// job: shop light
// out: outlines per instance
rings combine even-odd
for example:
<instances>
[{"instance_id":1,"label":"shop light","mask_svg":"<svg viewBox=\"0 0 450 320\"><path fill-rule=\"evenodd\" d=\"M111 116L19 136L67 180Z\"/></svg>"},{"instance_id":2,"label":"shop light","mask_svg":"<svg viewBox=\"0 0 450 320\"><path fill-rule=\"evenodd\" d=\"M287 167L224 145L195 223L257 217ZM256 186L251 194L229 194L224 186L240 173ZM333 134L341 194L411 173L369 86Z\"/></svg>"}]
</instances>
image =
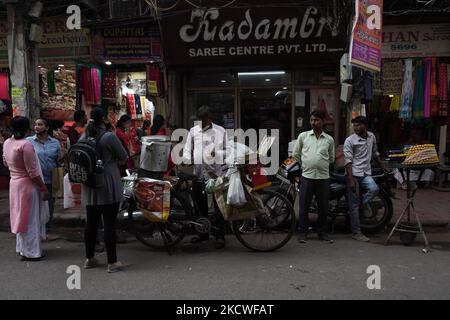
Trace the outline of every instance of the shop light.
<instances>
[{"instance_id":1,"label":"shop light","mask_svg":"<svg viewBox=\"0 0 450 320\"><path fill-rule=\"evenodd\" d=\"M57 69L53 71L56 73L60 73L60 71L61 70Z\"/></svg>"},{"instance_id":2,"label":"shop light","mask_svg":"<svg viewBox=\"0 0 450 320\"><path fill-rule=\"evenodd\" d=\"M283 87L283 90L287 90L288 88L287 87Z\"/></svg>"},{"instance_id":3,"label":"shop light","mask_svg":"<svg viewBox=\"0 0 450 320\"><path fill-rule=\"evenodd\" d=\"M247 76L264 75L282 75L286 74L286 71L267 71L265 72L244 72L238 73L238 76Z\"/></svg>"},{"instance_id":4,"label":"shop light","mask_svg":"<svg viewBox=\"0 0 450 320\"><path fill-rule=\"evenodd\" d=\"M221 80L221 83L226 83L228 81L225 80Z\"/></svg>"},{"instance_id":5,"label":"shop light","mask_svg":"<svg viewBox=\"0 0 450 320\"><path fill-rule=\"evenodd\" d=\"M270 82L272 80L268 78L264 80L267 82Z\"/></svg>"},{"instance_id":6,"label":"shop light","mask_svg":"<svg viewBox=\"0 0 450 320\"><path fill-rule=\"evenodd\" d=\"M104 63L108 66L112 65L112 62L111 61L107 61Z\"/></svg>"},{"instance_id":7,"label":"shop light","mask_svg":"<svg viewBox=\"0 0 450 320\"><path fill-rule=\"evenodd\" d=\"M395 96L393 95L389 95L390 98L393 98Z\"/></svg>"},{"instance_id":8,"label":"shop light","mask_svg":"<svg viewBox=\"0 0 450 320\"><path fill-rule=\"evenodd\" d=\"M59 63L58 67L62 68L66 66L62 64L60 64Z\"/></svg>"}]
</instances>

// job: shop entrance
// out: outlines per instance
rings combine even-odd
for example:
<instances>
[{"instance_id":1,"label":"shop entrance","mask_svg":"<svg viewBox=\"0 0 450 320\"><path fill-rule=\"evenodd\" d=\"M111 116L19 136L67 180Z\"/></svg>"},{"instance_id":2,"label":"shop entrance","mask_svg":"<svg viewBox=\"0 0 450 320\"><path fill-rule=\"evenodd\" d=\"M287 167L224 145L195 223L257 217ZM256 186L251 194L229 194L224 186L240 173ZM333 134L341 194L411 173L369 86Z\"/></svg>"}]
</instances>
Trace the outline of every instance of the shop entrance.
<instances>
[{"instance_id":1,"label":"shop entrance","mask_svg":"<svg viewBox=\"0 0 450 320\"><path fill-rule=\"evenodd\" d=\"M279 136L280 156L282 160L288 156L288 146L291 136L291 107L292 103L291 91L286 88L285 90L281 89L251 89L241 90L240 95L240 108L241 126L243 130L254 129L258 132L259 129L267 129L269 134L271 134L271 130L275 129L279 130Z\"/></svg>"}]
</instances>

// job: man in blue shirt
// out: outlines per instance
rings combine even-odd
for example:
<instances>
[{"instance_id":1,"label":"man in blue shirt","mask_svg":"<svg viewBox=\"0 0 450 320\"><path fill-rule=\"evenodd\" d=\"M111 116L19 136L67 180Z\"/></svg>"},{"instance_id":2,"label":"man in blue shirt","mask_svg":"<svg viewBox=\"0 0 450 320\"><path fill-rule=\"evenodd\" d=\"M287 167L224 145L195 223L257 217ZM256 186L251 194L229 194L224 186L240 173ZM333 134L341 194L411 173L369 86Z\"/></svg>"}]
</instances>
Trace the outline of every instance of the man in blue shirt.
<instances>
[{"instance_id":1,"label":"man in blue shirt","mask_svg":"<svg viewBox=\"0 0 450 320\"><path fill-rule=\"evenodd\" d=\"M38 119L35 123L35 135L26 139L33 144L36 154L37 154L44 178L44 182L51 197L49 201L50 220L47 225L48 230L51 226L51 222L53 218L55 200L52 194L52 186L53 170L58 167L58 163L61 156L61 149L59 141L49 136L50 125L45 119Z\"/></svg>"}]
</instances>

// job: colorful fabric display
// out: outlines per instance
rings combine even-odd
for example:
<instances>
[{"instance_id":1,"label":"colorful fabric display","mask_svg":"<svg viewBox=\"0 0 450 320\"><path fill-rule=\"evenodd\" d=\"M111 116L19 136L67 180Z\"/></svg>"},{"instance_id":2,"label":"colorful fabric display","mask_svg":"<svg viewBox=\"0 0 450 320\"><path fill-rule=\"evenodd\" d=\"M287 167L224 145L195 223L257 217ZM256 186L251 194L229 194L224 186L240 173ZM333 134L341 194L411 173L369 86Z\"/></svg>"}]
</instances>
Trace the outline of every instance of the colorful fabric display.
<instances>
[{"instance_id":1,"label":"colorful fabric display","mask_svg":"<svg viewBox=\"0 0 450 320\"><path fill-rule=\"evenodd\" d=\"M47 76L47 81L48 93L50 94L54 94L56 91L55 78L55 74L54 70L50 70L52 71L48 71Z\"/></svg>"},{"instance_id":2,"label":"colorful fabric display","mask_svg":"<svg viewBox=\"0 0 450 320\"><path fill-rule=\"evenodd\" d=\"M5 73L0 73L0 100L5 100L9 101L11 100L10 93L9 78L8 73L4 72Z\"/></svg>"},{"instance_id":3,"label":"colorful fabric display","mask_svg":"<svg viewBox=\"0 0 450 320\"><path fill-rule=\"evenodd\" d=\"M448 116L448 89L449 85L448 80L448 65L440 62L439 67L439 116L446 117Z\"/></svg>"},{"instance_id":4,"label":"colorful fabric display","mask_svg":"<svg viewBox=\"0 0 450 320\"><path fill-rule=\"evenodd\" d=\"M423 97L424 89L424 75L423 64L421 60L416 60L415 79L414 89L413 108L413 119L422 119L424 112L424 95Z\"/></svg>"},{"instance_id":5,"label":"colorful fabric display","mask_svg":"<svg viewBox=\"0 0 450 320\"><path fill-rule=\"evenodd\" d=\"M402 91L401 106L400 104L399 118L404 119L410 119L412 115L412 105L414 89L413 78L413 70L412 59L405 59L405 67L403 83Z\"/></svg>"},{"instance_id":6,"label":"colorful fabric display","mask_svg":"<svg viewBox=\"0 0 450 320\"><path fill-rule=\"evenodd\" d=\"M439 112L439 102L438 81L438 68L437 59L438 58L435 57L431 58L432 63L431 74L431 98L430 96L431 102L431 116L438 116Z\"/></svg>"},{"instance_id":7,"label":"colorful fabric display","mask_svg":"<svg viewBox=\"0 0 450 320\"><path fill-rule=\"evenodd\" d=\"M430 97L431 93L431 58L427 58L423 60L424 72L424 117L426 118L430 118L431 112L431 101Z\"/></svg>"},{"instance_id":8,"label":"colorful fabric display","mask_svg":"<svg viewBox=\"0 0 450 320\"><path fill-rule=\"evenodd\" d=\"M102 94L103 92L103 97L109 99L116 99L117 91L116 71L114 70L105 70L107 71L103 71L103 87Z\"/></svg>"}]
</instances>

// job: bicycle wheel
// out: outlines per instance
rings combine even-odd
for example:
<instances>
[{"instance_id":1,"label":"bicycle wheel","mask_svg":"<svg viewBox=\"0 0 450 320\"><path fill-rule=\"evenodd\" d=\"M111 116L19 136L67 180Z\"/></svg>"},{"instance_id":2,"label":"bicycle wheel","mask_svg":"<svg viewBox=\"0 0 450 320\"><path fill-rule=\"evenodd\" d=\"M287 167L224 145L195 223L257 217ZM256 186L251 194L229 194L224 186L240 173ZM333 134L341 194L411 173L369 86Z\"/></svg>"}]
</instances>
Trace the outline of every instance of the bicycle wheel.
<instances>
[{"instance_id":1,"label":"bicycle wheel","mask_svg":"<svg viewBox=\"0 0 450 320\"><path fill-rule=\"evenodd\" d=\"M232 221L233 231L238 240L246 247L251 250L261 252L267 252L274 251L284 246L291 238L295 231L296 223L296 219L295 212L292 205L286 197L273 191L265 190L259 193L267 210L267 214L263 214L251 219Z\"/></svg>"},{"instance_id":2,"label":"bicycle wheel","mask_svg":"<svg viewBox=\"0 0 450 320\"><path fill-rule=\"evenodd\" d=\"M182 221L183 217L186 217L187 211L191 207L187 205L185 199L176 192L172 192L171 197L171 206L169 219L166 223L152 222L147 219L137 208L134 200L130 198L127 212L131 230L139 242L153 249L162 250L176 246L185 236L185 230Z\"/></svg>"}]
</instances>

